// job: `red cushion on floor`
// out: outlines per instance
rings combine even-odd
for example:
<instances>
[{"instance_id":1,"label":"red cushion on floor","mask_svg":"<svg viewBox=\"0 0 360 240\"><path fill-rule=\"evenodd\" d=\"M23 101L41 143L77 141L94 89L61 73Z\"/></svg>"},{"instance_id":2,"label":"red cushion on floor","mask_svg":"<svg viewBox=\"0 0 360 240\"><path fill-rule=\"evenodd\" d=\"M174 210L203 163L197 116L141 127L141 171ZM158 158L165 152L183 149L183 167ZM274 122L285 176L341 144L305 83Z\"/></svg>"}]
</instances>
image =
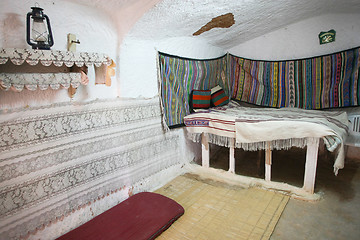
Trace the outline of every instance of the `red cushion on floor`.
<instances>
[{"instance_id":1,"label":"red cushion on floor","mask_svg":"<svg viewBox=\"0 0 360 240\"><path fill-rule=\"evenodd\" d=\"M157 193L145 192L136 194L84 224L62 236L57 240L78 240L80 239L93 240L128 239L140 240L143 239L153 239L164 231L184 213L184 208L173 200Z\"/></svg>"}]
</instances>

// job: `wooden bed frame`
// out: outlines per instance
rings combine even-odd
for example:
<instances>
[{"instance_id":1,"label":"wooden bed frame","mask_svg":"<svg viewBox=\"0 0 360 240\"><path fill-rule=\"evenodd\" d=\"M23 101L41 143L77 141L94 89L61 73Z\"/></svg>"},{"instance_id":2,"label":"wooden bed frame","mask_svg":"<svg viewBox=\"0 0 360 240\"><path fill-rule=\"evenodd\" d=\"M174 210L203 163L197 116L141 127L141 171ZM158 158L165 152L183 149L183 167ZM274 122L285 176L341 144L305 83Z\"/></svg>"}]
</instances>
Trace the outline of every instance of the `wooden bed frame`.
<instances>
[{"instance_id":1,"label":"wooden bed frame","mask_svg":"<svg viewBox=\"0 0 360 240\"><path fill-rule=\"evenodd\" d=\"M195 142L201 142L202 146L202 166L208 169L210 158L209 142L221 146L229 147L229 168L228 172L235 174L235 148L242 148L245 150L265 150L265 182L271 182L272 149L286 149L293 146L303 147L307 146L304 179L302 190L307 193L312 194L314 193L315 182L320 138L323 138L325 144L327 149L332 152L336 150L337 152L334 164L334 174L336 175L339 169L343 168L344 162L344 148L346 136L348 134L349 118L348 114L344 111L328 111L324 112L320 111L290 108L280 109L259 108L243 106L236 102L231 101L228 105L198 111L185 117L184 121L188 134L188 138Z\"/></svg>"},{"instance_id":2,"label":"wooden bed frame","mask_svg":"<svg viewBox=\"0 0 360 240\"><path fill-rule=\"evenodd\" d=\"M308 138L305 169L303 189L307 192L313 194L314 192L318 154L319 142L319 138ZM210 155L209 142L207 136L203 133L201 137L202 151L202 166L208 168L210 160ZM265 151L265 181L271 182L272 149L271 151L270 147L270 142L267 142L267 148ZM228 172L235 174L235 140L233 137L230 141L229 154L229 168Z\"/></svg>"}]
</instances>

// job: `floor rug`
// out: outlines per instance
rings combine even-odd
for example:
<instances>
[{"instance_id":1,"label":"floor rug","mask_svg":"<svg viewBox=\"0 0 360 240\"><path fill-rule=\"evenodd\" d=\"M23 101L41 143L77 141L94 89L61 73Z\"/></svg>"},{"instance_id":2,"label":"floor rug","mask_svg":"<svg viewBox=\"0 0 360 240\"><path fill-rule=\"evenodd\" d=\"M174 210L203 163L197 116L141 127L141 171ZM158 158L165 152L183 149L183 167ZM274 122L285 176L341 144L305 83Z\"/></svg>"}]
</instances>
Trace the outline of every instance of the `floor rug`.
<instances>
[{"instance_id":1,"label":"floor rug","mask_svg":"<svg viewBox=\"0 0 360 240\"><path fill-rule=\"evenodd\" d=\"M289 199L288 196L278 193L257 188L244 188L214 181L207 179L202 179L196 175L190 174L186 174L176 178L155 192L162 194L176 201L183 206L185 210L185 214L166 231L156 239L165 240L180 240L189 239L193 240L230 239L269 239Z\"/></svg>"}]
</instances>

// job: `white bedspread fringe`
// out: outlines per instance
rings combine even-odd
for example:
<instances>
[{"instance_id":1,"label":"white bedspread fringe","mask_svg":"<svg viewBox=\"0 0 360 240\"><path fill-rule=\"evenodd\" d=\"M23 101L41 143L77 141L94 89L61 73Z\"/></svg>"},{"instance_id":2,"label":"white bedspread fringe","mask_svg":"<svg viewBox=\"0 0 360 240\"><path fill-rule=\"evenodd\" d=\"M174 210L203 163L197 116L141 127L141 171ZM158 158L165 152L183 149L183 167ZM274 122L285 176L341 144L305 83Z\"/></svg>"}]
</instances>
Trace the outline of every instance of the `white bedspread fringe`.
<instances>
[{"instance_id":1,"label":"white bedspread fringe","mask_svg":"<svg viewBox=\"0 0 360 240\"><path fill-rule=\"evenodd\" d=\"M276 149L277 150L289 149L292 147L306 148L307 144L307 138L294 138L290 139L282 139L270 141L270 149L272 150ZM220 136L208 133L204 133L208 138L209 143L219 145L219 146L230 147L231 145L231 138L229 137ZM266 140L262 142L250 143L235 143L235 148L241 148L247 151L252 151L263 150L267 148ZM201 133L188 133L188 138L195 142L201 142Z\"/></svg>"},{"instance_id":2,"label":"white bedspread fringe","mask_svg":"<svg viewBox=\"0 0 360 240\"><path fill-rule=\"evenodd\" d=\"M284 139L274 140L270 141L270 150L287 150L292 147L305 148L308 143L308 138L292 138L290 139ZM231 137L220 136L208 133L204 133L207 138L209 143L214 144L219 146L230 147L231 145ZM248 143L235 143L235 148L241 148L247 151L252 151L263 150L267 149L267 141L262 142ZM340 159L344 158L345 154L344 148L342 143L340 143L338 148L334 149L335 148L328 148L328 151L332 152L339 149L336 155L336 159ZM202 133L188 133L188 138L194 142L201 142ZM344 166L337 166L335 163L334 168L334 172L337 176L339 168L340 170ZM327 140L324 139L325 144L328 144Z\"/></svg>"}]
</instances>

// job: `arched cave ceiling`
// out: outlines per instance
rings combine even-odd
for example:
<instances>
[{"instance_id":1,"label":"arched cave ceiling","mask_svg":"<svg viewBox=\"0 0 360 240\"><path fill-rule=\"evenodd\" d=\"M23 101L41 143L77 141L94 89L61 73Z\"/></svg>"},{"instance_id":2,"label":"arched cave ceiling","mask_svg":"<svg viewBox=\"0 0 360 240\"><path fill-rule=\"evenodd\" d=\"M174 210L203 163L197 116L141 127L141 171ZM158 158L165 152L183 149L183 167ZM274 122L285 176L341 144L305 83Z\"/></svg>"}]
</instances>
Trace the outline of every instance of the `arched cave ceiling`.
<instances>
[{"instance_id":1,"label":"arched cave ceiling","mask_svg":"<svg viewBox=\"0 0 360 240\"><path fill-rule=\"evenodd\" d=\"M187 37L202 38L212 45L225 49L233 47L239 44L286 26L309 18L327 14L335 14L354 13L359 14L360 10L360 0L231 0L119 0L74 0L79 3L99 8L107 12L114 20L119 32L123 34L127 33L133 38L153 40L160 40L165 38L182 37Z\"/></svg>"}]
</instances>

